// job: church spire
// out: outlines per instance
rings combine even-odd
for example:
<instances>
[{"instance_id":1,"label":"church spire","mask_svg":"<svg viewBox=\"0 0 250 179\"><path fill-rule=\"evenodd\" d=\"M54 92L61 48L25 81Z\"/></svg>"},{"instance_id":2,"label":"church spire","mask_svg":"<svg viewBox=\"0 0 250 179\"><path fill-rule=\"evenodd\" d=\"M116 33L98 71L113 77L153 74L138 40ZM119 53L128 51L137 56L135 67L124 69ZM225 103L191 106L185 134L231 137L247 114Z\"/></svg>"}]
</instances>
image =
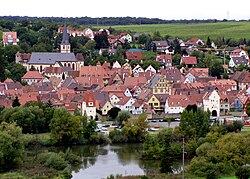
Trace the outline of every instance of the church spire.
<instances>
[{"instance_id":1,"label":"church spire","mask_svg":"<svg viewBox=\"0 0 250 179\"><path fill-rule=\"evenodd\" d=\"M63 38L61 44L63 44L68 45L69 43L69 37L67 31L66 22L65 20L64 25Z\"/></svg>"},{"instance_id":2,"label":"church spire","mask_svg":"<svg viewBox=\"0 0 250 179\"><path fill-rule=\"evenodd\" d=\"M64 22L64 26L63 37L61 43L61 53L70 53L70 48L69 37L67 31L66 21Z\"/></svg>"}]
</instances>

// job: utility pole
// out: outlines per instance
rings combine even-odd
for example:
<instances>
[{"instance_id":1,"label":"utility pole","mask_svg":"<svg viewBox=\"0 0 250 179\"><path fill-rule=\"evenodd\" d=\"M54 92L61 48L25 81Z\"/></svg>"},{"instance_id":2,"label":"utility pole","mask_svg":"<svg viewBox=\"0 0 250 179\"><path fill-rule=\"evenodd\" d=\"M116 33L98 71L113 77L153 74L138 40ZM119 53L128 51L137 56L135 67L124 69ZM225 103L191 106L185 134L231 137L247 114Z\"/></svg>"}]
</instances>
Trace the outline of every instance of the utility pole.
<instances>
[{"instance_id":1,"label":"utility pole","mask_svg":"<svg viewBox=\"0 0 250 179\"><path fill-rule=\"evenodd\" d=\"M182 145L183 143L182 147L183 151L182 149L182 179L184 179L184 158L185 160L184 156L185 157L184 153L185 155L184 145L185 141L184 140L185 140L183 136L183 142Z\"/></svg>"}]
</instances>

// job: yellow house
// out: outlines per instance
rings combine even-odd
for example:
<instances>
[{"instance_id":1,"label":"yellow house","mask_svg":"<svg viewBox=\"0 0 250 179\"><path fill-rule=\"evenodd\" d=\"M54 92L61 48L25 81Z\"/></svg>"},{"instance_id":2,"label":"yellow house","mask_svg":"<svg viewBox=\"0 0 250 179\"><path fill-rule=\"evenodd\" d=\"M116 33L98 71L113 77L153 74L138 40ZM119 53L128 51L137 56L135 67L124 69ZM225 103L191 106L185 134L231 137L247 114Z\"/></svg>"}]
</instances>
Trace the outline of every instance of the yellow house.
<instances>
[{"instance_id":1,"label":"yellow house","mask_svg":"<svg viewBox=\"0 0 250 179\"><path fill-rule=\"evenodd\" d=\"M160 109L160 102L154 94L152 95L148 98L148 101L146 101L146 105L147 103L150 107L151 106L152 109Z\"/></svg>"},{"instance_id":2,"label":"yellow house","mask_svg":"<svg viewBox=\"0 0 250 179\"><path fill-rule=\"evenodd\" d=\"M132 68L129 63L126 63L121 67L125 70L129 70L130 76L131 76L133 72L132 73Z\"/></svg>"},{"instance_id":3,"label":"yellow house","mask_svg":"<svg viewBox=\"0 0 250 179\"><path fill-rule=\"evenodd\" d=\"M108 100L103 106L101 109L102 113L102 115L107 115L108 111L112 108L113 108L113 106Z\"/></svg>"}]
</instances>

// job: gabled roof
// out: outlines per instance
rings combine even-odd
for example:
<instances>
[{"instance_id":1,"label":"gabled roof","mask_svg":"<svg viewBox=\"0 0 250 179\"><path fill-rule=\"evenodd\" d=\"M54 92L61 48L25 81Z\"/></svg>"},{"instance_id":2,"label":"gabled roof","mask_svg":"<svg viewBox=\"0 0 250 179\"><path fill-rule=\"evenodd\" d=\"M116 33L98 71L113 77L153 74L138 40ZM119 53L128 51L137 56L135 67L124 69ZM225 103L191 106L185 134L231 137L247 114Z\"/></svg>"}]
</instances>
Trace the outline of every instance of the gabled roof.
<instances>
[{"instance_id":1,"label":"gabled roof","mask_svg":"<svg viewBox=\"0 0 250 179\"><path fill-rule=\"evenodd\" d=\"M93 93L95 100L97 100L99 104L99 107L103 107L108 100L109 102L109 93L107 92L93 92Z\"/></svg>"},{"instance_id":2,"label":"gabled roof","mask_svg":"<svg viewBox=\"0 0 250 179\"><path fill-rule=\"evenodd\" d=\"M172 63L172 55L166 54L158 54L156 57L156 61L160 63Z\"/></svg>"},{"instance_id":3,"label":"gabled roof","mask_svg":"<svg viewBox=\"0 0 250 179\"><path fill-rule=\"evenodd\" d=\"M157 82L160 77L159 75L154 75L153 77L148 84L145 85L146 88L153 88Z\"/></svg>"},{"instance_id":4,"label":"gabled roof","mask_svg":"<svg viewBox=\"0 0 250 179\"><path fill-rule=\"evenodd\" d=\"M27 71L26 74L21 78L24 79L42 79L45 77L43 76L37 71Z\"/></svg>"},{"instance_id":5,"label":"gabled roof","mask_svg":"<svg viewBox=\"0 0 250 179\"><path fill-rule=\"evenodd\" d=\"M186 64L187 65L197 65L197 60L196 56L183 56L182 59L182 63Z\"/></svg>"},{"instance_id":6,"label":"gabled roof","mask_svg":"<svg viewBox=\"0 0 250 179\"><path fill-rule=\"evenodd\" d=\"M102 87L104 87L103 79L100 77L76 77L75 79L77 83L82 84L84 88L85 87L89 87L94 84L96 84Z\"/></svg>"},{"instance_id":7,"label":"gabled roof","mask_svg":"<svg viewBox=\"0 0 250 179\"><path fill-rule=\"evenodd\" d=\"M5 83L13 83L14 82L11 78L7 78L4 82Z\"/></svg>"},{"instance_id":8,"label":"gabled roof","mask_svg":"<svg viewBox=\"0 0 250 179\"><path fill-rule=\"evenodd\" d=\"M61 87L69 87L70 84L75 83L76 85L77 82L71 77L69 77L65 79L62 83Z\"/></svg>"},{"instance_id":9,"label":"gabled roof","mask_svg":"<svg viewBox=\"0 0 250 179\"><path fill-rule=\"evenodd\" d=\"M239 64L247 65L248 64L248 60L243 56L241 57L231 57L231 58L233 61L235 65L241 65Z\"/></svg>"},{"instance_id":10,"label":"gabled roof","mask_svg":"<svg viewBox=\"0 0 250 179\"><path fill-rule=\"evenodd\" d=\"M128 60L143 60L142 52L132 52L126 51L126 56Z\"/></svg>"},{"instance_id":11,"label":"gabled roof","mask_svg":"<svg viewBox=\"0 0 250 179\"><path fill-rule=\"evenodd\" d=\"M190 68L188 72L190 73L196 77L208 77L209 75L209 69L207 68Z\"/></svg>"},{"instance_id":12,"label":"gabled roof","mask_svg":"<svg viewBox=\"0 0 250 179\"><path fill-rule=\"evenodd\" d=\"M176 82L181 80L181 75L182 77L180 70L178 68L174 67L167 67L166 69L162 68L159 70L159 73L166 76L167 80L170 81Z\"/></svg>"},{"instance_id":13,"label":"gabled roof","mask_svg":"<svg viewBox=\"0 0 250 179\"><path fill-rule=\"evenodd\" d=\"M146 77L126 77L124 83L125 86L129 87L140 86L146 83L147 81Z\"/></svg>"},{"instance_id":14,"label":"gabled roof","mask_svg":"<svg viewBox=\"0 0 250 179\"><path fill-rule=\"evenodd\" d=\"M80 72L80 76L87 77L96 77L109 78L109 77L107 73L102 66L98 65L96 66L82 66Z\"/></svg>"},{"instance_id":15,"label":"gabled roof","mask_svg":"<svg viewBox=\"0 0 250 179\"><path fill-rule=\"evenodd\" d=\"M122 98L117 104L118 105L124 105L132 98L130 97L126 97L126 96Z\"/></svg>"},{"instance_id":16,"label":"gabled roof","mask_svg":"<svg viewBox=\"0 0 250 179\"><path fill-rule=\"evenodd\" d=\"M189 105L196 104L196 102L189 99L188 96L184 95L172 95L168 97L167 100L169 106L171 107L175 107L180 106L184 108L185 108Z\"/></svg>"},{"instance_id":17,"label":"gabled roof","mask_svg":"<svg viewBox=\"0 0 250 179\"><path fill-rule=\"evenodd\" d=\"M77 58L76 60L74 53L62 53L44 52L33 52L29 61L28 64L47 64L51 65L56 63L57 62L77 62Z\"/></svg>"},{"instance_id":18,"label":"gabled roof","mask_svg":"<svg viewBox=\"0 0 250 179\"><path fill-rule=\"evenodd\" d=\"M157 47L168 47L169 45L167 41L152 41L152 44L153 42L156 46Z\"/></svg>"}]
</instances>

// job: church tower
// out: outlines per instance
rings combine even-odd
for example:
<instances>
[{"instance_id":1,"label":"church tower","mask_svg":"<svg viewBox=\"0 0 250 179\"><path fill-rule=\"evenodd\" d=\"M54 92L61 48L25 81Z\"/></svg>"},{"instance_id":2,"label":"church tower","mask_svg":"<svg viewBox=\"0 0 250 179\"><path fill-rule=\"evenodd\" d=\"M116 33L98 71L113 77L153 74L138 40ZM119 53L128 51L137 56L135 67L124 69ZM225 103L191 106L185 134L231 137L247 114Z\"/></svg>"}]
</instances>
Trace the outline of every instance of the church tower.
<instances>
[{"instance_id":1,"label":"church tower","mask_svg":"<svg viewBox=\"0 0 250 179\"><path fill-rule=\"evenodd\" d=\"M60 47L61 54L62 53L70 53L70 48L69 37L67 32L66 21L64 24L64 28L62 41Z\"/></svg>"}]
</instances>

